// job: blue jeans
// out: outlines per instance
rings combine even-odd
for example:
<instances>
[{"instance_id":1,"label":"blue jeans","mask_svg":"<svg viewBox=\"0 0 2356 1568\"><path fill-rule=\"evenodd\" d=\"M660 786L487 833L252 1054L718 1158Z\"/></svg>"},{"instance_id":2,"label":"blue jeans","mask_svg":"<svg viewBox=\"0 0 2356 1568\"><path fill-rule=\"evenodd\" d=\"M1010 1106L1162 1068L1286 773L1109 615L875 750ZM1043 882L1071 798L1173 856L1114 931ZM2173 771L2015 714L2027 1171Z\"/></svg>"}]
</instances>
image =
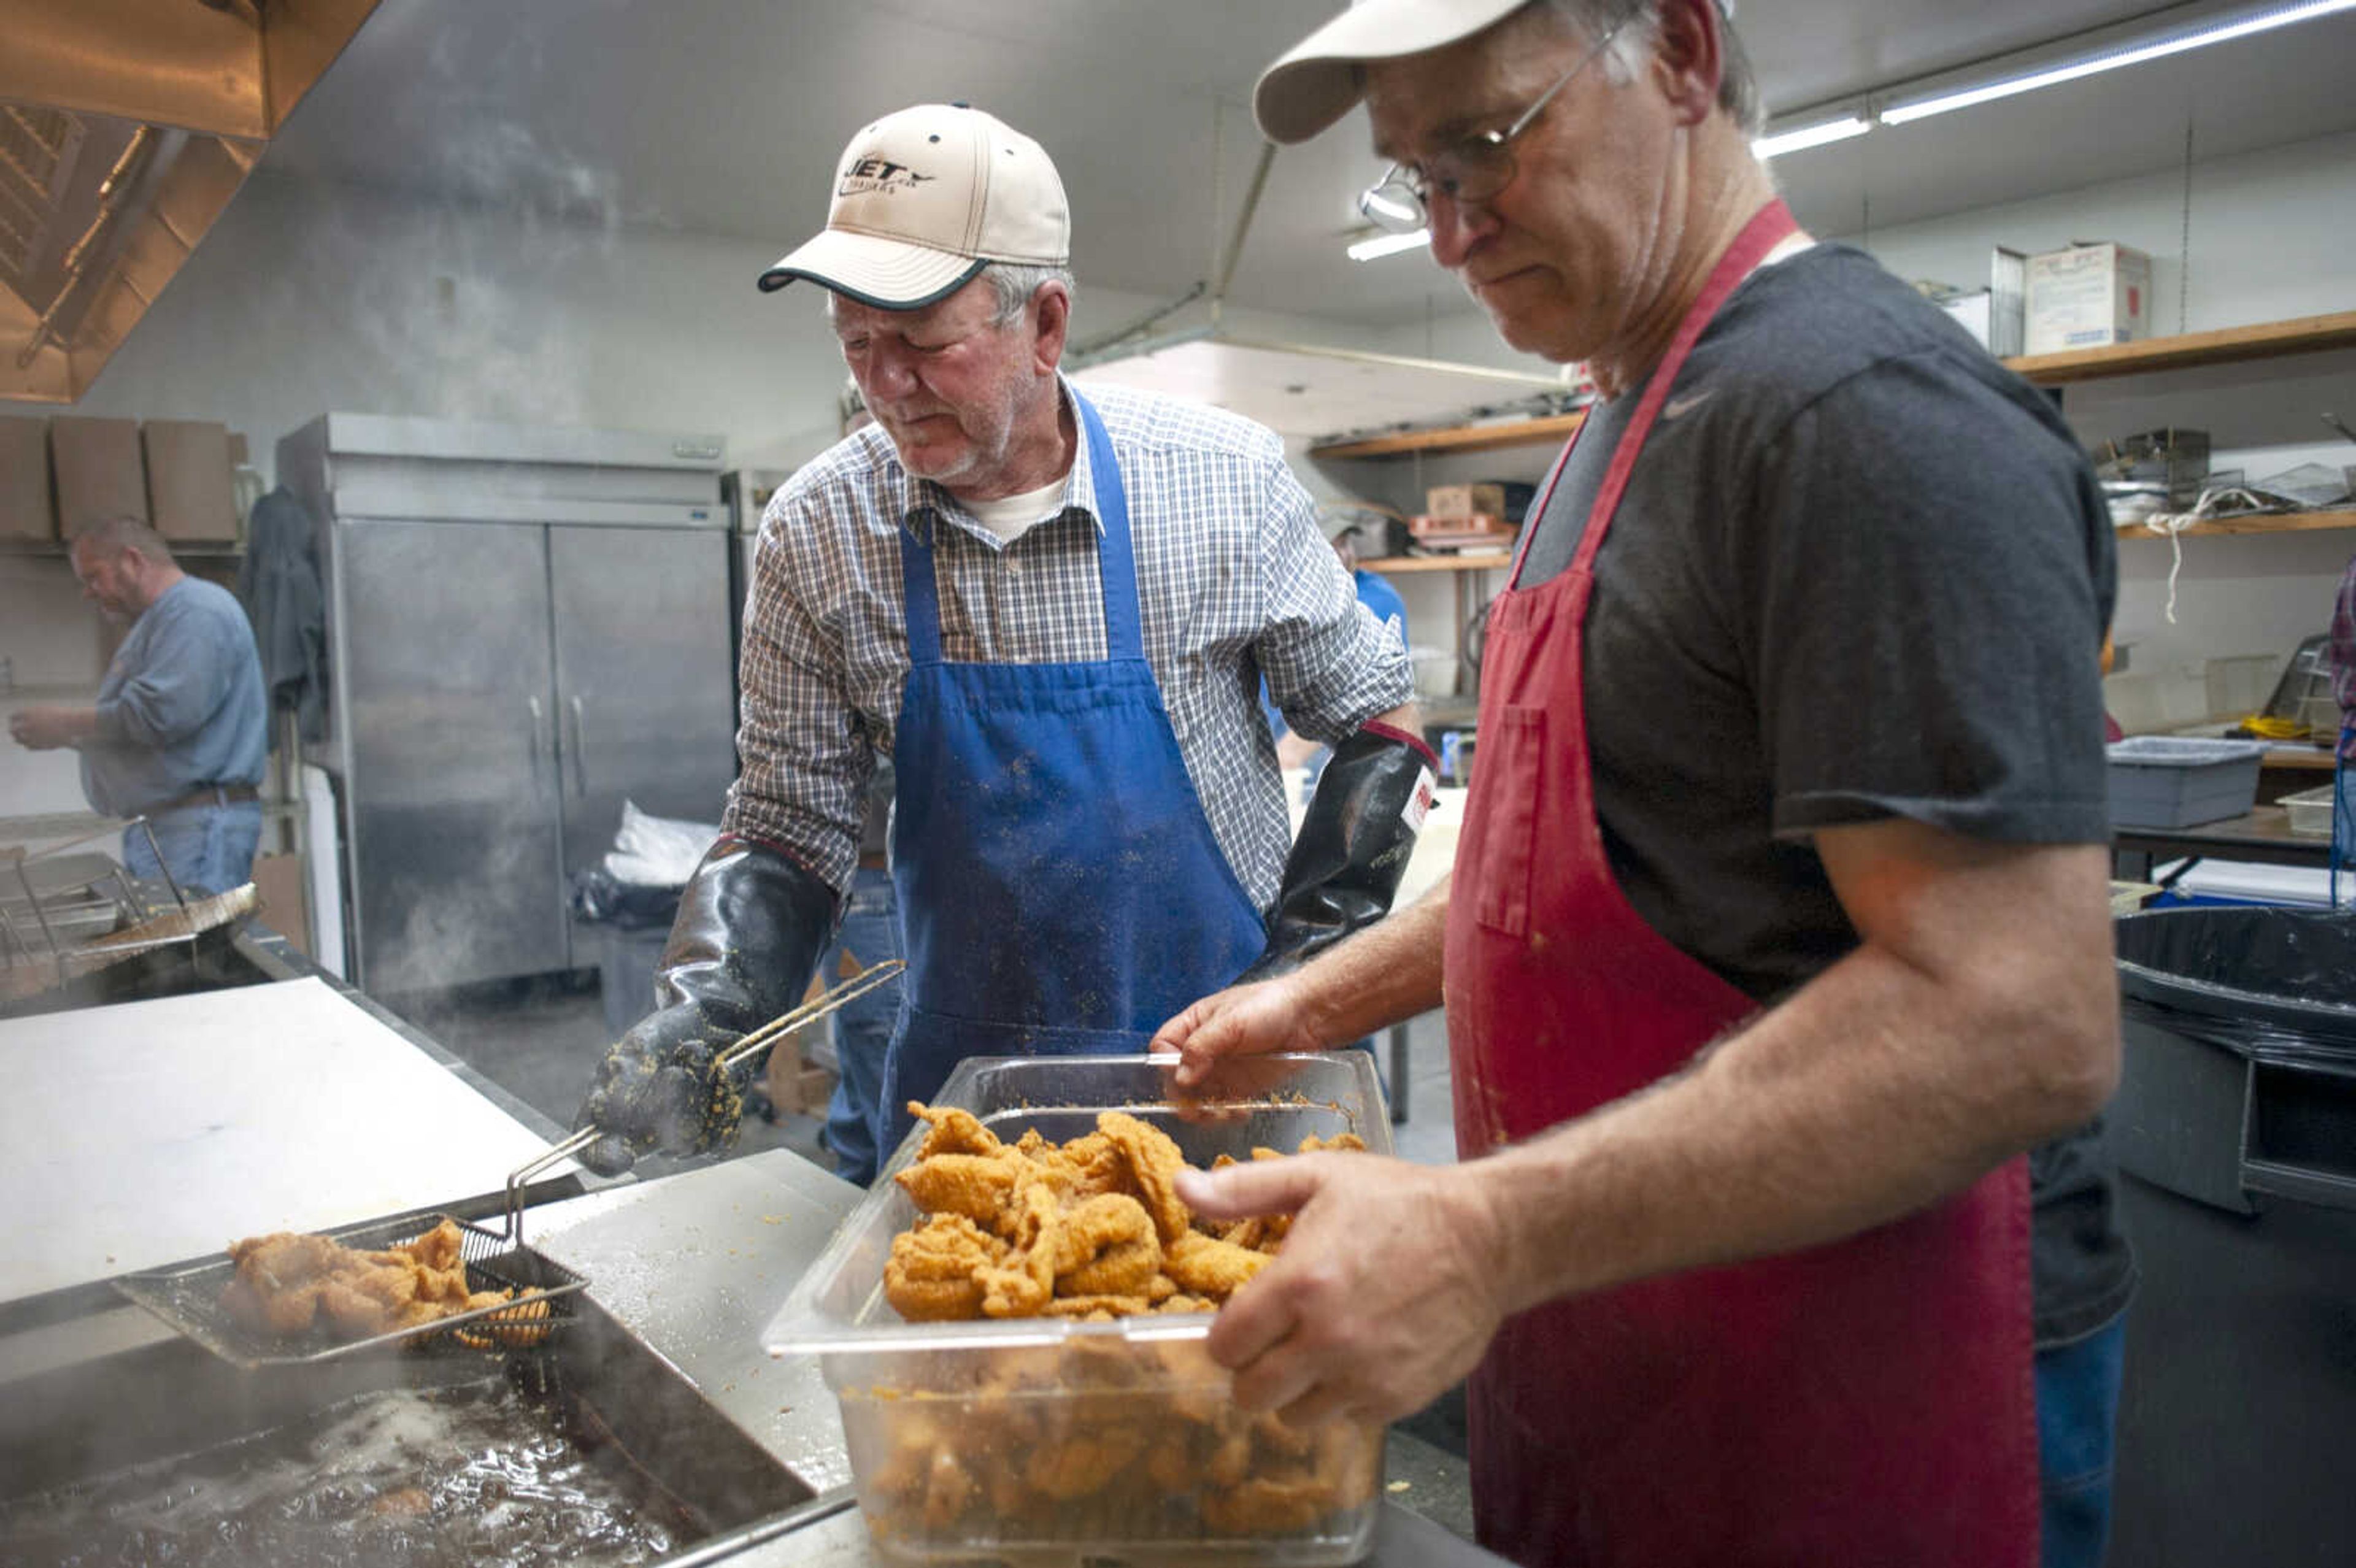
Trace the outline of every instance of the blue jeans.
<instances>
[{"instance_id":1,"label":"blue jeans","mask_svg":"<svg viewBox=\"0 0 2356 1568\"><path fill-rule=\"evenodd\" d=\"M262 825L262 807L256 801L179 808L149 818L155 839L152 848L147 831L134 827L124 831L123 864L136 878L154 880L160 876L155 850L160 848L163 863L183 893L217 893L230 891L250 880Z\"/></svg>"},{"instance_id":2,"label":"blue jeans","mask_svg":"<svg viewBox=\"0 0 2356 1568\"><path fill-rule=\"evenodd\" d=\"M871 1183L877 1172L881 1100L885 1060L900 1000L901 983L895 977L840 1008L830 1019L838 1061L838 1080L829 1104L824 1141L836 1157L838 1174L862 1186ZM819 975L828 985L835 984L847 965L861 968L902 955L891 875L885 869L863 867L857 870L837 943L821 961Z\"/></svg>"},{"instance_id":3,"label":"blue jeans","mask_svg":"<svg viewBox=\"0 0 2356 1568\"><path fill-rule=\"evenodd\" d=\"M2125 1316L2082 1340L2036 1353L2034 1367L2042 1493L2041 1568L2098 1568L2107 1542L2116 1414L2122 1374Z\"/></svg>"},{"instance_id":4,"label":"blue jeans","mask_svg":"<svg viewBox=\"0 0 2356 1568\"><path fill-rule=\"evenodd\" d=\"M2356 871L2356 762L2342 762L2335 769L2335 805L2333 831L2337 864L2342 872Z\"/></svg>"}]
</instances>

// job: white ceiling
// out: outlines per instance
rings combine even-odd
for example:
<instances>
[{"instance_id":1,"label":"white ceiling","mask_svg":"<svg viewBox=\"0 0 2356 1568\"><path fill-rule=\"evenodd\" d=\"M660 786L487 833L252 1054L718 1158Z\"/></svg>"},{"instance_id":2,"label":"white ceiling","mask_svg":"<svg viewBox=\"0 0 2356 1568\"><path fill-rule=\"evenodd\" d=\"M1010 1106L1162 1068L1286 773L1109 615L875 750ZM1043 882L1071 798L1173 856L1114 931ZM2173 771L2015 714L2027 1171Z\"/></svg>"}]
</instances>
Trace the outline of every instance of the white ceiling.
<instances>
[{"instance_id":1,"label":"white ceiling","mask_svg":"<svg viewBox=\"0 0 2356 1568\"><path fill-rule=\"evenodd\" d=\"M848 135L875 112L925 100L969 100L1037 136L1058 160L1076 213L1075 267L1083 285L1173 297L1211 273L1214 245L1238 207L1258 144L1245 106L1258 69L1339 7L1339 0L876 0L855 5L777 0L387 0L269 149L271 169L563 215L757 239L784 250L822 221L832 164ZM2177 165L2191 116L2203 158L2356 128L2346 63L2356 59L2356 12L1787 157L1778 168L1803 223L1824 233L1851 233ZM2151 14L2140 0L1749 0L1737 12L1772 113L1783 114ZM1378 171L1357 117L1312 144L1280 153L1229 293L1236 305L1371 322L1397 319L1437 292L1452 307L1455 286L1419 255L1353 264L1339 254L1355 191ZM1215 123L1221 134L1222 220L1213 219Z\"/></svg>"}]
</instances>

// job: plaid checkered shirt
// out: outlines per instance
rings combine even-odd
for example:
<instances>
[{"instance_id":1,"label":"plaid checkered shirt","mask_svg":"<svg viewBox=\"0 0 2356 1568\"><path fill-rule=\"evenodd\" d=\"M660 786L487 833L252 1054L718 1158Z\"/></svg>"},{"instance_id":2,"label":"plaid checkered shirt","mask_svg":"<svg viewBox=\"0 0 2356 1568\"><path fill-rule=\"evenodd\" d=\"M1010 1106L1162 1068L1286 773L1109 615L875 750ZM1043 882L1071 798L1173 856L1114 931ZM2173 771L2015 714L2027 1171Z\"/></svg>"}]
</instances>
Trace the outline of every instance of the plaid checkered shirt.
<instances>
[{"instance_id":1,"label":"plaid checkered shirt","mask_svg":"<svg viewBox=\"0 0 2356 1568\"><path fill-rule=\"evenodd\" d=\"M760 527L742 649L741 770L723 822L729 830L774 843L840 891L849 885L856 861L866 782L878 752L890 753L909 658L898 536L907 527L935 549L943 657L954 662L1045 663L1104 659L1107 646L1098 561L1098 522L1087 441L1080 440L1063 512L1004 543L934 482L911 478L881 429L869 426L812 460L773 496ZM1215 840L1248 893L1263 912L1275 901L1290 835L1271 737L1256 696L1261 676L1296 733L1331 744L1412 697L1408 662L1397 639L1361 606L1273 432L1243 418L1190 403L1111 388L1090 388L1121 466L1131 525L1144 648Z\"/></svg>"}]
</instances>

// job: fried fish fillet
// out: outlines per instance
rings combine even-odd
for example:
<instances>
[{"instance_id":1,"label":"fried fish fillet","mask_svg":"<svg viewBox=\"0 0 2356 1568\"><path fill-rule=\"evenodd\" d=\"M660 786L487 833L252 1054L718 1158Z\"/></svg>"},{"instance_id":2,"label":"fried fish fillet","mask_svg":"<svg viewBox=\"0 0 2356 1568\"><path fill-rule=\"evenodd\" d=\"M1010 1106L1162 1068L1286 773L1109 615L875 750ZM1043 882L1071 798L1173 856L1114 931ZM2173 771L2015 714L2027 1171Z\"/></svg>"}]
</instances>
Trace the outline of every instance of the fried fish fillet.
<instances>
[{"instance_id":1,"label":"fried fish fillet","mask_svg":"<svg viewBox=\"0 0 2356 1568\"><path fill-rule=\"evenodd\" d=\"M429 1325L439 1318L510 1300L511 1291L470 1291L463 1260L463 1235L455 1221L447 1219L412 1241L381 1251L350 1250L327 1238L302 1233L281 1232L238 1241L229 1250L236 1273L223 1292L224 1306L247 1326L282 1336L300 1335L322 1324L338 1338L352 1339Z\"/></svg>"}]
</instances>

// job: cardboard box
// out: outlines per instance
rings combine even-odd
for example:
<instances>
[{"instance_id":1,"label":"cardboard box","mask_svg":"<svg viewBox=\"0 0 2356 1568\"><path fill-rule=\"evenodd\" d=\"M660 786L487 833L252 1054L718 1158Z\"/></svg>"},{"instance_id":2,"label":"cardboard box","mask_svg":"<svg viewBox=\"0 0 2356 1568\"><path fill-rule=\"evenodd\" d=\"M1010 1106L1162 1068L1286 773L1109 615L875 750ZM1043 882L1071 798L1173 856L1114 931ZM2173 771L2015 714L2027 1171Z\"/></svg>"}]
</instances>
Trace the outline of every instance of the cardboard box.
<instances>
[{"instance_id":1,"label":"cardboard box","mask_svg":"<svg viewBox=\"0 0 2356 1568\"><path fill-rule=\"evenodd\" d=\"M2149 336L2150 261L2144 253L2115 243L2084 244L2030 257L2028 264L2026 353L2031 356L2138 341Z\"/></svg>"},{"instance_id":2,"label":"cardboard box","mask_svg":"<svg viewBox=\"0 0 2356 1568\"><path fill-rule=\"evenodd\" d=\"M1440 517L1471 517L1483 515L1497 517L1505 513L1505 498L1503 485L1491 483L1432 486L1428 489L1426 513Z\"/></svg>"},{"instance_id":3,"label":"cardboard box","mask_svg":"<svg viewBox=\"0 0 2356 1568\"><path fill-rule=\"evenodd\" d=\"M158 532L167 540L213 543L234 542L238 528L228 430L220 422L186 421L149 421L142 429L150 517Z\"/></svg>"},{"instance_id":4,"label":"cardboard box","mask_svg":"<svg viewBox=\"0 0 2356 1568\"><path fill-rule=\"evenodd\" d=\"M2023 293L2027 258L2023 253L1998 247L1992 251L1990 283L1987 289L1951 293L1944 290L1932 297L1997 357L2009 357L2022 354L2025 331Z\"/></svg>"},{"instance_id":5,"label":"cardboard box","mask_svg":"<svg viewBox=\"0 0 2356 1568\"><path fill-rule=\"evenodd\" d=\"M132 420L59 415L49 421L49 446L54 472L57 525L60 535L67 538L85 523L127 515L146 523L150 518L145 467L137 423Z\"/></svg>"},{"instance_id":6,"label":"cardboard box","mask_svg":"<svg viewBox=\"0 0 2356 1568\"><path fill-rule=\"evenodd\" d=\"M307 956L315 954L306 911L305 862L301 854L258 854L252 864L252 878L261 900L259 917L262 923L286 938L290 944Z\"/></svg>"},{"instance_id":7,"label":"cardboard box","mask_svg":"<svg viewBox=\"0 0 2356 1568\"><path fill-rule=\"evenodd\" d=\"M52 497L48 420L36 418L0 418L0 537L15 539L52 540L59 537Z\"/></svg>"}]
</instances>

